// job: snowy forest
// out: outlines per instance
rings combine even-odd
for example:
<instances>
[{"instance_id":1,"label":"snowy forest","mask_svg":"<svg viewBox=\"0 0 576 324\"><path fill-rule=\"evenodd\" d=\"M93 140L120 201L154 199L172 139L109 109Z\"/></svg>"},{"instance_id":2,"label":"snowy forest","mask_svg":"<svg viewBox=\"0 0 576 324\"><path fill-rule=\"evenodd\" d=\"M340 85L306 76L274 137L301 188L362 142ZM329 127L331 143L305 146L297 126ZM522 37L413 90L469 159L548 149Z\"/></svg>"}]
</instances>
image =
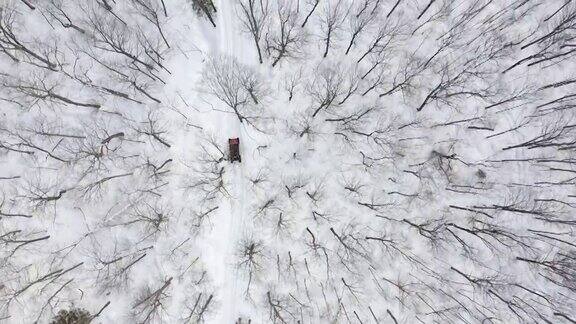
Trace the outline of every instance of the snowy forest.
<instances>
[{"instance_id":1,"label":"snowy forest","mask_svg":"<svg viewBox=\"0 0 576 324\"><path fill-rule=\"evenodd\" d=\"M220 323L227 324L294 323L393 323L576 323L576 0L0 0L0 323ZM239 138L241 161L229 161L229 138Z\"/></svg>"}]
</instances>

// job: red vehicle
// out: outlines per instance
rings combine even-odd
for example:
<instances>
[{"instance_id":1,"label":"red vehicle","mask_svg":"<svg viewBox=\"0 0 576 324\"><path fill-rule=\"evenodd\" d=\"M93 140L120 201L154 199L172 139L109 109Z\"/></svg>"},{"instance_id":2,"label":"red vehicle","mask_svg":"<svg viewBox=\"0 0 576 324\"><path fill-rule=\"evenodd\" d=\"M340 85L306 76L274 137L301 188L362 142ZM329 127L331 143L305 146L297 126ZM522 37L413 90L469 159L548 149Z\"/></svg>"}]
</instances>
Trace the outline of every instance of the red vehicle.
<instances>
[{"instance_id":1,"label":"red vehicle","mask_svg":"<svg viewBox=\"0 0 576 324\"><path fill-rule=\"evenodd\" d=\"M239 148L239 138L230 138L229 141L229 161L232 162L237 161L241 163L241 158Z\"/></svg>"}]
</instances>

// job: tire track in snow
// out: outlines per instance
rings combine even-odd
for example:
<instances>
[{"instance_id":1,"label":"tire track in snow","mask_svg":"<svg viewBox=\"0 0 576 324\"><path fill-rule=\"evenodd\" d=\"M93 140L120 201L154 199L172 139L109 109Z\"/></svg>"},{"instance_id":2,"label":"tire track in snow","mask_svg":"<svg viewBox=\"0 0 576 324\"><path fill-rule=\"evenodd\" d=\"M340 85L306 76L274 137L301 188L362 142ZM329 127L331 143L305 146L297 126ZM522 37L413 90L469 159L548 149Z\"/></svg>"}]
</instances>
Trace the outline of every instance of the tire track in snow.
<instances>
[{"instance_id":1,"label":"tire track in snow","mask_svg":"<svg viewBox=\"0 0 576 324\"><path fill-rule=\"evenodd\" d=\"M246 161L227 165L229 175L230 185L229 191L230 197L222 202L224 206L221 219L223 230L218 232L225 233L225 237L218 238L224 241L226 247L221 256L222 260L220 266L225 267L225 273L221 287L222 304L220 318L217 323L234 323L243 310L241 306L244 300L242 283L239 277L240 273L235 263L238 243L245 233L246 217L244 202L245 198L244 168ZM218 21L220 48L219 54L232 57L241 62L244 61L237 55L242 53L242 41L239 29L237 25L238 21L234 10L235 0L218 0ZM220 130L224 138L241 137L240 147L243 147L240 122L234 114L220 114Z\"/></svg>"}]
</instances>

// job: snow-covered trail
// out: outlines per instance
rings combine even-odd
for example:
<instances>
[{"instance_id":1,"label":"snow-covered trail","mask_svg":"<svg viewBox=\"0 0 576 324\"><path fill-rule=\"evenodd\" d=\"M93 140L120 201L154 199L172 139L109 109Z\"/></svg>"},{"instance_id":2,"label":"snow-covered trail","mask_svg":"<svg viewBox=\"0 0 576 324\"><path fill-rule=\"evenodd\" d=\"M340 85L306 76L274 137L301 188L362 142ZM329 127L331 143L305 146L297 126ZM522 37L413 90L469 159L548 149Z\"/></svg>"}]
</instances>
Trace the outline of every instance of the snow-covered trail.
<instances>
[{"instance_id":1,"label":"snow-covered trail","mask_svg":"<svg viewBox=\"0 0 576 324\"><path fill-rule=\"evenodd\" d=\"M245 234L247 220L245 192L246 187L245 176L246 160L241 163L228 164L227 169L228 191L230 196L222 201L221 218L215 225L215 232L219 234L220 245L223 249L219 255L220 265L223 269L219 284L221 300L220 314L214 319L214 323L235 323L238 318L242 316L246 307L243 304L245 288L235 261L237 257L239 243ZM241 62L243 61L243 43L238 21L235 10L234 1L226 0L218 0L217 26L219 38L219 54L232 57ZM241 154L243 145L243 126L234 114L226 114L219 112L217 120L219 125L220 138L226 139L236 137L241 137Z\"/></svg>"}]
</instances>

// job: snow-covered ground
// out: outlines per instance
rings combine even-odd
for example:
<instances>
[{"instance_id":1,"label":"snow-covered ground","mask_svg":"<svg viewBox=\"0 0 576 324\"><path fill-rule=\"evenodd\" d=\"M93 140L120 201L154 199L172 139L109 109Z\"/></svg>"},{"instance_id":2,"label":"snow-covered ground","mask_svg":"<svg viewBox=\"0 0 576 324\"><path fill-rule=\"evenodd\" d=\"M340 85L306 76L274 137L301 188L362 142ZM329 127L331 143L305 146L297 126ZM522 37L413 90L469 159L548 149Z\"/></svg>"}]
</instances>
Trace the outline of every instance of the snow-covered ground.
<instances>
[{"instance_id":1,"label":"snow-covered ground","mask_svg":"<svg viewBox=\"0 0 576 324\"><path fill-rule=\"evenodd\" d=\"M574 110L576 106L576 2L563 0L215 0L0 0L0 323L50 323L61 310L85 309L85 322L100 323L576 323L576 159L576 132ZM228 162L228 138L240 137L241 164Z\"/></svg>"}]
</instances>

